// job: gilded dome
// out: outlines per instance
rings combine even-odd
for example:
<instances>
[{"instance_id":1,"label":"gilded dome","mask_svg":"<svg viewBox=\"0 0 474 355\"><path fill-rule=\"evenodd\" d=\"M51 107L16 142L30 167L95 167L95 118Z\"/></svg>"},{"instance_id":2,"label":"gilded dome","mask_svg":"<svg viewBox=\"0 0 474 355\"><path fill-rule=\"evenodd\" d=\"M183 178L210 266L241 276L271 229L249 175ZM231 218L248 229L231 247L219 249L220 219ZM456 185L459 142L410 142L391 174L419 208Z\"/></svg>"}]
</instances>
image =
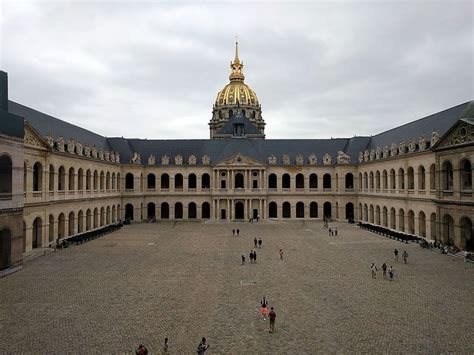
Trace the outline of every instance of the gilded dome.
<instances>
[{"instance_id":1,"label":"gilded dome","mask_svg":"<svg viewBox=\"0 0 474 355\"><path fill-rule=\"evenodd\" d=\"M228 105L237 105L235 104L258 106L258 99L255 93L248 85L244 83L243 64L239 59L238 54L238 43L236 43L235 57L234 62L230 63L231 71L229 77L230 81L217 95L215 103L216 107Z\"/></svg>"}]
</instances>

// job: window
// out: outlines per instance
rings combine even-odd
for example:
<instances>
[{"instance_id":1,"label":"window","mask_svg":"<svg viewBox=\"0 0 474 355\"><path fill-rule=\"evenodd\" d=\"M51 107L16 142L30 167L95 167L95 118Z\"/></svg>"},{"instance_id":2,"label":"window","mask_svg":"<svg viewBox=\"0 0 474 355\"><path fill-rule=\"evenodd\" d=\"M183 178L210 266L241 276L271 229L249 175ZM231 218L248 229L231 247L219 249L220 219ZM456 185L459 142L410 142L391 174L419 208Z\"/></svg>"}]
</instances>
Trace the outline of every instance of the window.
<instances>
[{"instance_id":1,"label":"window","mask_svg":"<svg viewBox=\"0 0 474 355\"><path fill-rule=\"evenodd\" d=\"M284 174L282 177L282 188L284 188L285 190L285 188L289 189L291 185L291 184L290 180L291 182L290 175L288 174Z\"/></svg>"},{"instance_id":2,"label":"window","mask_svg":"<svg viewBox=\"0 0 474 355\"><path fill-rule=\"evenodd\" d=\"M310 189L317 189L318 187L318 179L317 175L313 173L313 174L310 175L309 180L309 185Z\"/></svg>"},{"instance_id":3,"label":"window","mask_svg":"<svg viewBox=\"0 0 474 355\"><path fill-rule=\"evenodd\" d=\"M125 179L125 189L129 189L130 190L134 189L134 177L132 173L127 173Z\"/></svg>"},{"instance_id":4,"label":"window","mask_svg":"<svg viewBox=\"0 0 474 355\"><path fill-rule=\"evenodd\" d=\"M461 190L468 191L472 191L472 166L469 160L465 160L461 162Z\"/></svg>"},{"instance_id":5,"label":"window","mask_svg":"<svg viewBox=\"0 0 474 355\"><path fill-rule=\"evenodd\" d=\"M181 174L176 174L174 179L175 185L175 189L183 189L183 175Z\"/></svg>"},{"instance_id":6,"label":"window","mask_svg":"<svg viewBox=\"0 0 474 355\"><path fill-rule=\"evenodd\" d=\"M269 175L268 180L268 187L271 189L276 189L277 187L277 176L273 173Z\"/></svg>"},{"instance_id":7,"label":"window","mask_svg":"<svg viewBox=\"0 0 474 355\"><path fill-rule=\"evenodd\" d=\"M33 167L33 191L41 191L42 189L42 167L41 163L37 162L36 162Z\"/></svg>"},{"instance_id":8,"label":"window","mask_svg":"<svg viewBox=\"0 0 474 355\"><path fill-rule=\"evenodd\" d=\"M202 175L201 180L201 188L204 189L210 189L210 175L206 173Z\"/></svg>"},{"instance_id":9,"label":"window","mask_svg":"<svg viewBox=\"0 0 474 355\"><path fill-rule=\"evenodd\" d=\"M147 175L147 188L150 189L155 189L156 187L156 178L154 174L152 173L151 173Z\"/></svg>"},{"instance_id":10,"label":"window","mask_svg":"<svg viewBox=\"0 0 474 355\"><path fill-rule=\"evenodd\" d=\"M351 173L347 173L345 176L345 188L348 189L353 189L354 186L353 181L353 174Z\"/></svg>"},{"instance_id":11,"label":"window","mask_svg":"<svg viewBox=\"0 0 474 355\"><path fill-rule=\"evenodd\" d=\"M161 175L161 189L169 189L169 175L165 173Z\"/></svg>"},{"instance_id":12,"label":"window","mask_svg":"<svg viewBox=\"0 0 474 355\"><path fill-rule=\"evenodd\" d=\"M300 173L296 175L296 188L299 189L304 189L304 175Z\"/></svg>"},{"instance_id":13,"label":"window","mask_svg":"<svg viewBox=\"0 0 474 355\"><path fill-rule=\"evenodd\" d=\"M323 188L327 188L327 189L331 188L331 175L329 174L324 174L323 179Z\"/></svg>"},{"instance_id":14,"label":"window","mask_svg":"<svg viewBox=\"0 0 474 355\"><path fill-rule=\"evenodd\" d=\"M189 174L188 179L188 189L196 189L197 184L197 180L196 175L192 173L193 174Z\"/></svg>"}]
</instances>

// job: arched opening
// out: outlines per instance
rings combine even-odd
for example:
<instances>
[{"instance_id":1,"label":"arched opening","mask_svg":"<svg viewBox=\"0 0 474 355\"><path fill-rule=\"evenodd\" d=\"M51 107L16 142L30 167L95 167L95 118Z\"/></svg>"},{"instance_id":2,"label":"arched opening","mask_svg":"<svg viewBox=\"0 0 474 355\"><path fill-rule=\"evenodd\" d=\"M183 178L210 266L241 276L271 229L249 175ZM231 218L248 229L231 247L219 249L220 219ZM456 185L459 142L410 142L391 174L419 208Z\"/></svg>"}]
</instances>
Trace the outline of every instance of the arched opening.
<instances>
[{"instance_id":1,"label":"arched opening","mask_svg":"<svg viewBox=\"0 0 474 355\"><path fill-rule=\"evenodd\" d=\"M385 191L388 187L388 174L386 170L383 170L382 175L382 187Z\"/></svg>"},{"instance_id":2,"label":"arched opening","mask_svg":"<svg viewBox=\"0 0 474 355\"><path fill-rule=\"evenodd\" d=\"M432 213L430 216L430 235L432 240L440 240L437 238L436 223L436 213Z\"/></svg>"},{"instance_id":3,"label":"arched opening","mask_svg":"<svg viewBox=\"0 0 474 355\"><path fill-rule=\"evenodd\" d=\"M304 189L304 175L300 173L299 172L296 176L296 188L299 189Z\"/></svg>"},{"instance_id":4,"label":"arched opening","mask_svg":"<svg viewBox=\"0 0 474 355\"><path fill-rule=\"evenodd\" d=\"M210 189L210 175L206 173L202 175L201 180L201 188L204 189Z\"/></svg>"},{"instance_id":5,"label":"arched opening","mask_svg":"<svg viewBox=\"0 0 474 355\"><path fill-rule=\"evenodd\" d=\"M11 233L10 229L6 228L0 230L0 271L4 270L9 268L11 264ZM2 182L3 177L0 177L0 182ZM0 160L0 167L2 163ZM1 166L0 169L1 171Z\"/></svg>"},{"instance_id":6,"label":"arched opening","mask_svg":"<svg viewBox=\"0 0 474 355\"><path fill-rule=\"evenodd\" d=\"M191 201L188 205L188 217L189 219L193 219L197 218L197 208L196 203L192 202Z\"/></svg>"},{"instance_id":7,"label":"arched opening","mask_svg":"<svg viewBox=\"0 0 474 355\"><path fill-rule=\"evenodd\" d=\"M377 205L375 208L375 223L376 225L380 225L381 224L380 221L381 212L380 210L380 206Z\"/></svg>"},{"instance_id":8,"label":"arched opening","mask_svg":"<svg viewBox=\"0 0 474 355\"><path fill-rule=\"evenodd\" d=\"M100 190L103 191L104 189L105 183L104 185L105 180L105 176L103 171L101 171L100 174L100 182L99 187L100 185Z\"/></svg>"},{"instance_id":9,"label":"arched opening","mask_svg":"<svg viewBox=\"0 0 474 355\"><path fill-rule=\"evenodd\" d=\"M315 173L311 174L310 175L309 180L309 184L311 189L315 189L318 188L318 181L317 174L313 174Z\"/></svg>"},{"instance_id":10,"label":"arched opening","mask_svg":"<svg viewBox=\"0 0 474 355\"><path fill-rule=\"evenodd\" d=\"M92 229L92 213L90 209L89 208L86 212L86 231L88 231Z\"/></svg>"},{"instance_id":11,"label":"arched opening","mask_svg":"<svg viewBox=\"0 0 474 355\"><path fill-rule=\"evenodd\" d=\"M398 170L398 173L399 185L398 185L401 190L405 189L405 175L403 167Z\"/></svg>"},{"instance_id":12,"label":"arched opening","mask_svg":"<svg viewBox=\"0 0 474 355\"><path fill-rule=\"evenodd\" d=\"M409 190L413 190L414 188L414 169L411 167L409 167L407 171L408 187Z\"/></svg>"},{"instance_id":13,"label":"arched opening","mask_svg":"<svg viewBox=\"0 0 474 355\"><path fill-rule=\"evenodd\" d=\"M323 188L327 189L331 188L331 175L329 174L324 174L323 179Z\"/></svg>"},{"instance_id":14,"label":"arched opening","mask_svg":"<svg viewBox=\"0 0 474 355\"><path fill-rule=\"evenodd\" d=\"M120 173L117 173L117 179L116 177L117 183L117 190L120 191L121 191L121 182Z\"/></svg>"},{"instance_id":15,"label":"arched opening","mask_svg":"<svg viewBox=\"0 0 474 355\"><path fill-rule=\"evenodd\" d=\"M244 203L239 201L235 203L235 219L244 219Z\"/></svg>"},{"instance_id":16,"label":"arched opening","mask_svg":"<svg viewBox=\"0 0 474 355\"><path fill-rule=\"evenodd\" d=\"M447 214L443 216L442 223L443 230L442 241L444 244L453 245L454 243L454 221L452 217Z\"/></svg>"},{"instance_id":17,"label":"arched opening","mask_svg":"<svg viewBox=\"0 0 474 355\"><path fill-rule=\"evenodd\" d=\"M368 208L367 204L364 204L363 213L363 220L367 222L369 221L369 217Z\"/></svg>"},{"instance_id":18,"label":"arched opening","mask_svg":"<svg viewBox=\"0 0 474 355\"><path fill-rule=\"evenodd\" d=\"M89 191L91 190L91 179L92 181L91 171L88 169L86 172L86 190Z\"/></svg>"},{"instance_id":19,"label":"arched opening","mask_svg":"<svg viewBox=\"0 0 474 355\"><path fill-rule=\"evenodd\" d=\"M75 234L74 232L75 228L75 216L74 212L71 211L69 214L68 219L68 236L71 236Z\"/></svg>"},{"instance_id":20,"label":"arched opening","mask_svg":"<svg viewBox=\"0 0 474 355\"><path fill-rule=\"evenodd\" d=\"M208 202L204 202L202 205L201 211L202 215L202 219L209 219L210 217L210 204Z\"/></svg>"},{"instance_id":21,"label":"arched opening","mask_svg":"<svg viewBox=\"0 0 474 355\"><path fill-rule=\"evenodd\" d=\"M64 213L61 213L58 217L58 238L61 238L65 237L65 217Z\"/></svg>"},{"instance_id":22,"label":"arched opening","mask_svg":"<svg viewBox=\"0 0 474 355\"><path fill-rule=\"evenodd\" d=\"M188 177L188 189L196 189L197 183L197 178L195 174L194 173L190 173Z\"/></svg>"},{"instance_id":23,"label":"arched opening","mask_svg":"<svg viewBox=\"0 0 474 355\"><path fill-rule=\"evenodd\" d=\"M442 170L442 182L443 190L448 191L452 191L453 189L453 167L451 163L452 162L447 161L443 163Z\"/></svg>"},{"instance_id":24,"label":"arched opening","mask_svg":"<svg viewBox=\"0 0 474 355\"><path fill-rule=\"evenodd\" d=\"M368 180L368 176L367 172L364 172L364 189L368 189L369 185Z\"/></svg>"},{"instance_id":25,"label":"arched opening","mask_svg":"<svg viewBox=\"0 0 474 355\"><path fill-rule=\"evenodd\" d=\"M107 172L106 175L106 189L107 191L110 190L110 184L111 186L110 181L111 179L110 172Z\"/></svg>"},{"instance_id":26,"label":"arched opening","mask_svg":"<svg viewBox=\"0 0 474 355\"><path fill-rule=\"evenodd\" d=\"M178 202L176 203L175 204L175 214L174 218L177 219L182 219L183 217L183 207L182 203Z\"/></svg>"},{"instance_id":27,"label":"arched opening","mask_svg":"<svg viewBox=\"0 0 474 355\"><path fill-rule=\"evenodd\" d=\"M469 160L463 160L461 163L461 190L466 191L472 191L472 166Z\"/></svg>"},{"instance_id":28,"label":"arched opening","mask_svg":"<svg viewBox=\"0 0 474 355\"><path fill-rule=\"evenodd\" d=\"M285 189L289 189L291 186L291 179L289 174L283 174L282 179L282 188Z\"/></svg>"},{"instance_id":29,"label":"arched opening","mask_svg":"<svg viewBox=\"0 0 474 355\"><path fill-rule=\"evenodd\" d=\"M116 207L114 204L112 207L112 223L115 223L117 219L116 214Z\"/></svg>"},{"instance_id":30,"label":"arched opening","mask_svg":"<svg viewBox=\"0 0 474 355\"><path fill-rule=\"evenodd\" d=\"M374 188L374 175L372 171L371 171L369 175L369 179L370 189L373 190Z\"/></svg>"},{"instance_id":31,"label":"arched opening","mask_svg":"<svg viewBox=\"0 0 474 355\"><path fill-rule=\"evenodd\" d=\"M347 173L345 176L345 188L348 189L353 189L354 187L354 181L353 174L351 173Z\"/></svg>"},{"instance_id":32,"label":"arched opening","mask_svg":"<svg viewBox=\"0 0 474 355\"><path fill-rule=\"evenodd\" d=\"M133 190L134 188L134 177L132 173L127 173L125 177L125 189L128 190Z\"/></svg>"},{"instance_id":33,"label":"arched opening","mask_svg":"<svg viewBox=\"0 0 474 355\"><path fill-rule=\"evenodd\" d=\"M42 167L41 163L37 162L36 162L33 167L33 191L41 191L42 189Z\"/></svg>"},{"instance_id":34,"label":"arched opening","mask_svg":"<svg viewBox=\"0 0 474 355\"><path fill-rule=\"evenodd\" d=\"M58 190L61 191L65 190L65 168L62 166L61 166L58 171Z\"/></svg>"},{"instance_id":35,"label":"arched opening","mask_svg":"<svg viewBox=\"0 0 474 355\"><path fill-rule=\"evenodd\" d=\"M396 213L395 208L392 207L390 211L390 228L391 228L395 230L396 228Z\"/></svg>"},{"instance_id":36,"label":"arched opening","mask_svg":"<svg viewBox=\"0 0 474 355\"><path fill-rule=\"evenodd\" d=\"M407 232L410 234L415 234L415 225L414 214L413 210L409 210L407 216Z\"/></svg>"},{"instance_id":37,"label":"arched opening","mask_svg":"<svg viewBox=\"0 0 474 355\"><path fill-rule=\"evenodd\" d=\"M271 189L276 189L277 187L277 178L276 174L273 174L273 173L268 176L268 187Z\"/></svg>"},{"instance_id":38,"label":"arched opening","mask_svg":"<svg viewBox=\"0 0 474 355\"><path fill-rule=\"evenodd\" d=\"M421 237L426 237L426 217L424 212L422 211L420 211L418 217L419 228L418 231L418 235L423 236Z\"/></svg>"},{"instance_id":39,"label":"arched opening","mask_svg":"<svg viewBox=\"0 0 474 355\"><path fill-rule=\"evenodd\" d=\"M151 173L150 172L147 176L147 188L150 189L155 189L156 187L156 179L155 174Z\"/></svg>"},{"instance_id":40,"label":"arched opening","mask_svg":"<svg viewBox=\"0 0 474 355\"><path fill-rule=\"evenodd\" d=\"M282 212L283 218L291 218L291 204L288 202L284 202L282 206Z\"/></svg>"},{"instance_id":41,"label":"arched opening","mask_svg":"<svg viewBox=\"0 0 474 355\"><path fill-rule=\"evenodd\" d=\"M77 232L80 233L84 232L84 217L83 212L81 209L78 213L78 219L77 228Z\"/></svg>"},{"instance_id":42,"label":"arched opening","mask_svg":"<svg viewBox=\"0 0 474 355\"><path fill-rule=\"evenodd\" d=\"M94 191L98 190L99 182L99 175L96 169L93 174L93 189Z\"/></svg>"},{"instance_id":43,"label":"arched opening","mask_svg":"<svg viewBox=\"0 0 474 355\"><path fill-rule=\"evenodd\" d=\"M472 221L467 217L463 217L460 221L460 228L461 244L465 246L465 250L470 251L474 251L473 226Z\"/></svg>"},{"instance_id":44,"label":"arched opening","mask_svg":"<svg viewBox=\"0 0 474 355\"><path fill-rule=\"evenodd\" d=\"M360 191L363 187L363 178L362 173L359 173L359 189Z\"/></svg>"},{"instance_id":45,"label":"arched opening","mask_svg":"<svg viewBox=\"0 0 474 355\"><path fill-rule=\"evenodd\" d=\"M182 190L183 188L183 175L178 173L179 174L175 174L174 181L174 186L176 190Z\"/></svg>"},{"instance_id":46,"label":"arched opening","mask_svg":"<svg viewBox=\"0 0 474 355\"><path fill-rule=\"evenodd\" d=\"M154 219L156 216L156 208L155 203L151 202L150 201L147 205L147 215L148 219Z\"/></svg>"},{"instance_id":47,"label":"arched opening","mask_svg":"<svg viewBox=\"0 0 474 355\"><path fill-rule=\"evenodd\" d=\"M9 156L3 154L0 158L0 199L4 199L8 200L12 198L12 162ZM8 232L8 237L9 243L11 239L10 234L10 229L5 229L1 231L6 236ZM5 244L5 246L9 246L10 244ZM10 252L8 254L10 257Z\"/></svg>"},{"instance_id":48,"label":"arched opening","mask_svg":"<svg viewBox=\"0 0 474 355\"><path fill-rule=\"evenodd\" d=\"M332 218L332 206L330 202L325 202L323 206L323 214L326 219L328 219Z\"/></svg>"},{"instance_id":49,"label":"arched opening","mask_svg":"<svg viewBox=\"0 0 474 355\"><path fill-rule=\"evenodd\" d=\"M303 218L305 217L304 208L304 203L302 202L298 202L296 205L296 218Z\"/></svg>"},{"instance_id":50,"label":"arched opening","mask_svg":"<svg viewBox=\"0 0 474 355\"><path fill-rule=\"evenodd\" d=\"M390 188L391 190L395 190L396 188L396 179L395 170L393 169L391 169L390 174Z\"/></svg>"},{"instance_id":51,"label":"arched opening","mask_svg":"<svg viewBox=\"0 0 474 355\"><path fill-rule=\"evenodd\" d=\"M398 230L404 232L405 230L405 216L404 211L403 209L399 209L399 215L398 213L399 222L399 226Z\"/></svg>"},{"instance_id":52,"label":"arched opening","mask_svg":"<svg viewBox=\"0 0 474 355\"><path fill-rule=\"evenodd\" d=\"M310 218L318 218L318 206L317 202L311 202L310 205Z\"/></svg>"},{"instance_id":53,"label":"arched opening","mask_svg":"<svg viewBox=\"0 0 474 355\"><path fill-rule=\"evenodd\" d=\"M49 234L48 238L49 242L53 242L54 240L54 216L50 214L49 217Z\"/></svg>"},{"instance_id":54,"label":"arched opening","mask_svg":"<svg viewBox=\"0 0 474 355\"><path fill-rule=\"evenodd\" d=\"M239 173L238 172L235 176L234 180L234 187L237 188L244 188L244 178L243 174Z\"/></svg>"},{"instance_id":55,"label":"arched opening","mask_svg":"<svg viewBox=\"0 0 474 355\"><path fill-rule=\"evenodd\" d=\"M134 218L134 209L133 205L129 203L130 204L126 204L125 209L125 219L133 220Z\"/></svg>"},{"instance_id":56,"label":"arched opening","mask_svg":"<svg viewBox=\"0 0 474 355\"><path fill-rule=\"evenodd\" d=\"M40 217L38 217L33 221L32 236L32 248L42 247L42 221Z\"/></svg>"},{"instance_id":57,"label":"arched opening","mask_svg":"<svg viewBox=\"0 0 474 355\"><path fill-rule=\"evenodd\" d=\"M380 188L380 171L376 171L375 180L375 186L378 191Z\"/></svg>"},{"instance_id":58,"label":"arched opening","mask_svg":"<svg viewBox=\"0 0 474 355\"><path fill-rule=\"evenodd\" d=\"M425 170L424 166L419 166L418 169L418 188L420 191L424 191L426 188L426 183Z\"/></svg>"},{"instance_id":59,"label":"arched opening","mask_svg":"<svg viewBox=\"0 0 474 355\"><path fill-rule=\"evenodd\" d=\"M276 202L270 202L269 205L269 218L278 218L277 213L277 206Z\"/></svg>"},{"instance_id":60,"label":"arched opening","mask_svg":"<svg viewBox=\"0 0 474 355\"><path fill-rule=\"evenodd\" d=\"M73 191L75 188L75 171L73 167L72 166L69 170L68 177L68 189L69 191Z\"/></svg>"},{"instance_id":61,"label":"arched opening","mask_svg":"<svg viewBox=\"0 0 474 355\"><path fill-rule=\"evenodd\" d=\"M54 191L55 181L55 177L54 179L55 173L55 169L53 165L50 165L49 170L49 185L48 187L49 191Z\"/></svg>"},{"instance_id":62,"label":"arched opening","mask_svg":"<svg viewBox=\"0 0 474 355\"><path fill-rule=\"evenodd\" d=\"M350 202L346 204L345 209L346 212L345 215L346 220L353 220L354 218L354 207L353 203Z\"/></svg>"},{"instance_id":63,"label":"arched opening","mask_svg":"<svg viewBox=\"0 0 474 355\"><path fill-rule=\"evenodd\" d=\"M77 187L79 191L82 191L84 188L84 175L83 170L81 167L78 171L78 176L77 174L78 182L78 187Z\"/></svg>"},{"instance_id":64,"label":"arched opening","mask_svg":"<svg viewBox=\"0 0 474 355\"><path fill-rule=\"evenodd\" d=\"M382 224L384 227L388 227L388 211L387 207L384 206L382 210Z\"/></svg>"},{"instance_id":65,"label":"arched opening","mask_svg":"<svg viewBox=\"0 0 474 355\"><path fill-rule=\"evenodd\" d=\"M161 189L169 189L170 184L169 181L169 175L165 173L161 175Z\"/></svg>"},{"instance_id":66,"label":"arched opening","mask_svg":"<svg viewBox=\"0 0 474 355\"><path fill-rule=\"evenodd\" d=\"M115 172L113 172L111 178L111 186L112 190L116 190L116 184L117 184L116 180L116 176Z\"/></svg>"},{"instance_id":67,"label":"arched opening","mask_svg":"<svg viewBox=\"0 0 474 355\"><path fill-rule=\"evenodd\" d=\"M370 223L374 223L374 209L373 205L370 205L369 210L369 221Z\"/></svg>"},{"instance_id":68,"label":"arched opening","mask_svg":"<svg viewBox=\"0 0 474 355\"><path fill-rule=\"evenodd\" d=\"M169 219L169 204L165 202L164 201L161 205L161 219Z\"/></svg>"},{"instance_id":69,"label":"arched opening","mask_svg":"<svg viewBox=\"0 0 474 355\"><path fill-rule=\"evenodd\" d=\"M100 212L100 226L104 226L105 224L105 211L104 207L101 207Z\"/></svg>"}]
</instances>

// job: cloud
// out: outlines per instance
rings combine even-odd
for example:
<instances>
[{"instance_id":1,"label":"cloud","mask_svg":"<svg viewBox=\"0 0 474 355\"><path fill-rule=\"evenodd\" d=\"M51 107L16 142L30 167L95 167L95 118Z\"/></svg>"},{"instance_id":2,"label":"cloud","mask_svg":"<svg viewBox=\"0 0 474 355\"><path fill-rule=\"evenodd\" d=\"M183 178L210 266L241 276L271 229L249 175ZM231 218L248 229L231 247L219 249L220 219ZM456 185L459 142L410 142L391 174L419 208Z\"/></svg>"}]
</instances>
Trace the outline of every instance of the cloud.
<instances>
[{"instance_id":1,"label":"cloud","mask_svg":"<svg viewBox=\"0 0 474 355\"><path fill-rule=\"evenodd\" d=\"M473 8L469 2L396 2L238 3L215 3L99 2L27 2L7 1L2 4L1 68L9 73L10 99L104 135L155 138L207 138L208 124L216 94L227 83L235 36L239 36L241 58L245 65L246 82L256 91L262 106L267 138L323 138L373 134L473 99L473 45L474 41Z\"/></svg>"}]
</instances>

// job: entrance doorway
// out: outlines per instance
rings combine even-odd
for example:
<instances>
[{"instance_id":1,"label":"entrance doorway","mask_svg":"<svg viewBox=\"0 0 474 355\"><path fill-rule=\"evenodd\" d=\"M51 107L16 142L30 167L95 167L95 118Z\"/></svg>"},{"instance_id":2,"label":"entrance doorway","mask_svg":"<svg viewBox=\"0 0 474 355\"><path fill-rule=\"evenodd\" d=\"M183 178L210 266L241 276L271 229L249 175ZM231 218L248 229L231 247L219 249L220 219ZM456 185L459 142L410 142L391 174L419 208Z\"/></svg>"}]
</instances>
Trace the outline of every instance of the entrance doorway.
<instances>
[{"instance_id":1,"label":"entrance doorway","mask_svg":"<svg viewBox=\"0 0 474 355\"><path fill-rule=\"evenodd\" d=\"M253 209L253 219L257 219L258 217L258 209Z\"/></svg>"},{"instance_id":2,"label":"entrance doorway","mask_svg":"<svg viewBox=\"0 0 474 355\"><path fill-rule=\"evenodd\" d=\"M226 209L221 209L221 219L225 220L226 218Z\"/></svg>"},{"instance_id":3,"label":"entrance doorway","mask_svg":"<svg viewBox=\"0 0 474 355\"><path fill-rule=\"evenodd\" d=\"M235 207L235 219L244 219L244 204L241 202L236 202Z\"/></svg>"}]
</instances>

